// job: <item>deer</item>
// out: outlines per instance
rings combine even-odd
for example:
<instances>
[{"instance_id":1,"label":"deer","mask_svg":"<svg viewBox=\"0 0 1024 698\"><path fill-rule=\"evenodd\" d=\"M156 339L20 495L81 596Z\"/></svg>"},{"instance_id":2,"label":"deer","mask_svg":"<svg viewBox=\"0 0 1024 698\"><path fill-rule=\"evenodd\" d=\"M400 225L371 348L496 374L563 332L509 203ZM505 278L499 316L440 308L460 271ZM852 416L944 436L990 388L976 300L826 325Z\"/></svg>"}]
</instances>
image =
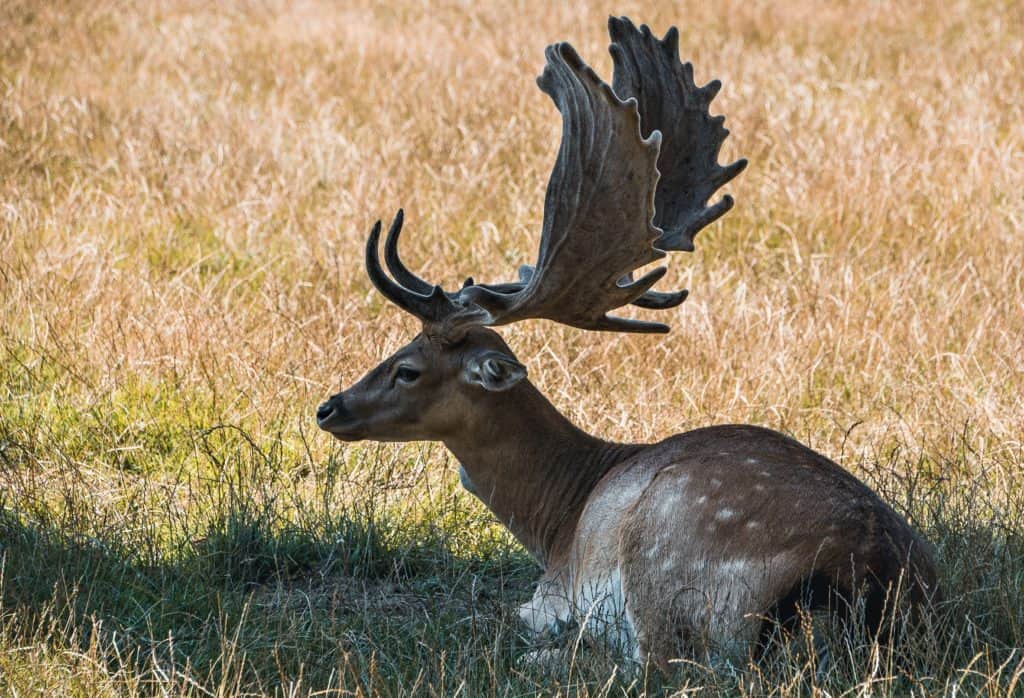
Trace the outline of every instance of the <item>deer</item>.
<instances>
[{"instance_id":1,"label":"deer","mask_svg":"<svg viewBox=\"0 0 1024 698\"><path fill-rule=\"evenodd\" d=\"M585 432L560 413L528 379L526 367L493 328L528 319L545 319L583 330L635 333L667 333L667 324L607 314L629 304L651 311L672 309L686 300L689 291L652 291L667 269L662 265L637 277L640 269L674 251L693 251L696 234L733 208L729 194L708 205L715 193L747 166L745 158L721 166L718 153L729 132L708 107L722 85L717 79L697 87L691 63L680 62L676 27L659 40L645 24L637 28L626 16L609 18L613 80L607 85L568 43L550 44L538 83L562 117L561 142L545 194L537 263L520 267L516 281L487 284L468 278L460 289L449 292L410 271L397 251L405 214L399 209L383 242L383 267L380 255L381 221L373 226L364 249L368 279L385 298L421 322L421 333L350 387L324 401L315 412L319 428L341 441L441 441L458 461L461 484L493 513L543 569L533 597L518 610L527 632L539 638L573 625L631 660L667 668L674 657L756 655L774 626L793 622L804 609L840 614L859 598L866 627L877 630L896 602L919 605L937 591L934 552L907 521L865 484L835 462L782 433L754 425L714 425L677 434L651 444L609 442Z\"/></svg>"}]
</instances>

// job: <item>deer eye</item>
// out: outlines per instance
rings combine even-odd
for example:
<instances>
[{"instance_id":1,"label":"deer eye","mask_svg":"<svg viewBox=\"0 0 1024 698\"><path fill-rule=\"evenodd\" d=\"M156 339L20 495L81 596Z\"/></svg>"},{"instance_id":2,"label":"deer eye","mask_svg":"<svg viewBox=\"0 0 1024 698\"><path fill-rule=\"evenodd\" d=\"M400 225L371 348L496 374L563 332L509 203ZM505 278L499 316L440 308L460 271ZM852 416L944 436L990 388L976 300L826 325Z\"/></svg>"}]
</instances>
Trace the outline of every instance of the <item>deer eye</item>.
<instances>
[{"instance_id":1,"label":"deer eye","mask_svg":"<svg viewBox=\"0 0 1024 698\"><path fill-rule=\"evenodd\" d=\"M408 366L400 366L395 373L395 379L404 383L413 383L420 377L420 371Z\"/></svg>"}]
</instances>

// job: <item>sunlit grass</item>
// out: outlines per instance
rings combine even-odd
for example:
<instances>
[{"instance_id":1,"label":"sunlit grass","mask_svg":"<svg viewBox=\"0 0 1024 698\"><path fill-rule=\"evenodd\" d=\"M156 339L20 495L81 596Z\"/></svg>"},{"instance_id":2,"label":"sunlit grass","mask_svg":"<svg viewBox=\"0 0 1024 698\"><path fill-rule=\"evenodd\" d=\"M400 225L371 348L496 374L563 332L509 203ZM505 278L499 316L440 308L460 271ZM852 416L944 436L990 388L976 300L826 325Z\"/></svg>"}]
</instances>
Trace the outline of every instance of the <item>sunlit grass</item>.
<instances>
[{"instance_id":1,"label":"sunlit grass","mask_svg":"<svg viewBox=\"0 0 1024 698\"><path fill-rule=\"evenodd\" d=\"M314 406L410 338L416 325L371 290L360 255L372 221L406 207L405 255L427 278L448 284L507 279L537 248L544 188L561 129L555 109L534 84L546 43L567 39L607 78L606 16L624 13L661 31L676 23L699 80L723 79L716 105L733 133L721 159L747 156L752 165L729 186L737 207L698 238L696 254L674 256L666 285L691 288L666 337L609 337L533 321L503 331L540 388L577 423L608 438L647 441L713 422L756 422L790 433L858 473L937 544L949 603L943 627L897 656L851 646L824 678L799 652L756 667L687 667L667 685L729 694L954 693L1000 695L1020 689L1024 620L1024 234L1024 6L1013 2L746 2L591 5L323 2L147 3L13 1L0 4L0 679L4 692L92 695L310 693L407 695L658 692L661 678L616 671L615 658L583 646L552 675L516 663L528 649L513 611L537 574L525 553L457 483L452 459L439 445L338 445L315 430Z\"/></svg>"}]
</instances>

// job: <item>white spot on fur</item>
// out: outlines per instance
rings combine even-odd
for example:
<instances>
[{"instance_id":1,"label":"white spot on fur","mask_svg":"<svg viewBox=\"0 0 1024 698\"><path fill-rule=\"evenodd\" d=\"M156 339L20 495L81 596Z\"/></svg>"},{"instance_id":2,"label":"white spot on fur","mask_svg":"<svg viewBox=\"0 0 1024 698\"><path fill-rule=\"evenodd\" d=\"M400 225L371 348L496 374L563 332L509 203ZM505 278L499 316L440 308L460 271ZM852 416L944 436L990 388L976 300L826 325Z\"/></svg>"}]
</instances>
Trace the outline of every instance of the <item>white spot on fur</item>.
<instances>
[{"instance_id":1,"label":"white spot on fur","mask_svg":"<svg viewBox=\"0 0 1024 698\"><path fill-rule=\"evenodd\" d=\"M683 502L683 493L690 477L686 474L682 474L677 476L674 483L675 487L671 490L659 492L659 500L657 504L658 513L660 516L667 517L675 513L681 506Z\"/></svg>"},{"instance_id":2,"label":"white spot on fur","mask_svg":"<svg viewBox=\"0 0 1024 698\"><path fill-rule=\"evenodd\" d=\"M760 484L755 484L754 487L755 491L761 492L765 491L765 489L764 485Z\"/></svg>"},{"instance_id":3,"label":"white spot on fur","mask_svg":"<svg viewBox=\"0 0 1024 698\"><path fill-rule=\"evenodd\" d=\"M726 560L721 563L719 570L721 574L727 578L734 576L738 577L750 570L751 565L747 560L740 558Z\"/></svg>"},{"instance_id":4,"label":"white spot on fur","mask_svg":"<svg viewBox=\"0 0 1024 698\"><path fill-rule=\"evenodd\" d=\"M696 501L697 504L701 504L701 505L707 502L708 497L704 495L701 495Z\"/></svg>"},{"instance_id":5,"label":"white spot on fur","mask_svg":"<svg viewBox=\"0 0 1024 698\"><path fill-rule=\"evenodd\" d=\"M748 464L755 464L759 462L756 458L749 457L744 461Z\"/></svg>"},{"instance_id":6,"label":"white spot on fur","mask_svg":"<svg viewBox=\"0 0 1024 698\"><path fill-rule=\"evenodd\" d=\"M771 475L769 471L764 470L760 471L759 476L764 477L771 477Z\"/></svg>"},{"instance_id":7,"label":"white spot on fur","mask_svg":"<svg viewBox=\"0 0 1024 698\"><path fill-rule=\"evenodd\" d=\"M722 481L720 479L716 478L711 478L710 483L713 488L717 488L721 486L722 485Z\"/></svg>"},{"instance_id":8,"label":"white spot on fur","mask_svg":"<svg viewBox=\"0 0 1024 698\"><path fill-rule=\"evenodd\" d=\"M748 521L745 527L748 529L756 529L762 527L761 522L757 521Z\"/></svg>"},{"instance_id":9,"label":"white spot on fur","mask_svg":"<svg viewBox=\"0 0 1024 698\"><path fill-rule=\"evenodd\" d=\"M727 521L735 517L737 513L733 510L728 508L724 508L716 512L715 519L721 521Z\"/></svg>"}]
</instances>

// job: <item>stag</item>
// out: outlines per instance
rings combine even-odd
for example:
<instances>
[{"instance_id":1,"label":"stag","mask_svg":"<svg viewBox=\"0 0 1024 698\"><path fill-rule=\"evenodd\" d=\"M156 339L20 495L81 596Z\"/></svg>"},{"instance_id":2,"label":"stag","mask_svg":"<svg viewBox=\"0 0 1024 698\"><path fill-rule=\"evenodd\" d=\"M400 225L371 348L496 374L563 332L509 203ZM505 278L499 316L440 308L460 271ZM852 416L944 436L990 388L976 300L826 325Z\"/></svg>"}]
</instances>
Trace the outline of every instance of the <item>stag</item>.
<instances>
[{"instance_id":1,"label":"stag","mask_svg":"<svg viewBox=\"0 0 1024 698\"><path fill-rule=\"evenodd\" d=\"M518 610L527 627L539 635L577 621L585 633L606 640L628 657L664 666L676 656L734 654L763 647L766 632L806 610L825 609L841 613L858 599L868 627L877 629L896 598L921 602L936 588L933 562L923 539L867 486L831 460L779 432L751 425L710 426L679 434L653 444L613 443L587 434L564 417L527 379L527 371L493 327L539 317L586 330L664 333L667 325L607 314L628 304L659 311L681 304L689 293L651 290L666 270L661 266L634 279L639 269L673 251L692 251L695 234L733 207L728 194L708 206L715 192L745 168L745 159L721 166L717 156L728 131L707 109L722 84L695 85L692 66L678 59L678 31L672 27L662 40L624 18L609 19L614 73L610 87L565 42L549 46L538 84L562 115L562 141L546 192L537 264L520 268L518 281L485 285L468 279L461 289L448 292L410 272L397 253L404 214L399 210L384 241L384 268L380 258L381 221L372 228L364 254L369 280L387 299L422 321L422 332L347 390L334 395L317 410L318 426L342 441L442 441L458 460L462 484L486 505L544 569L533 598Z\"/></svg>"}]
</instances>

